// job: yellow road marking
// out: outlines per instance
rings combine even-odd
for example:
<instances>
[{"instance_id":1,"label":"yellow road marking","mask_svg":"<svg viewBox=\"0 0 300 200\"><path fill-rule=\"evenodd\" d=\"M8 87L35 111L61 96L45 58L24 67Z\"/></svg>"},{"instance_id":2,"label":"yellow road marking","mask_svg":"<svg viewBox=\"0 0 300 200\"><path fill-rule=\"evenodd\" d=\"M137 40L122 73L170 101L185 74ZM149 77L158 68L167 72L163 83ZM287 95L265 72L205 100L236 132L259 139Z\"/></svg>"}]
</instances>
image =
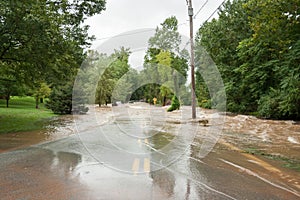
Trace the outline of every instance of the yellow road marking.
<instances>
[{"instance_id":1,"label":"yellow road marking","mask_svg":"<svg viewBox=\"0 0 300 200\"><path fill-rule=\"evenodd\" d=\"M145 139L144 142L145 144L149 144L148 139Z\"/></svg>"},{"instance_id":2,"label":"yellow road marking","mask_svg":"<svg viewBox=\"0 0 300 200\"><path fill-rule=\"evenodd\" d=\"M139 166L140 160L137 158L135 158L132 166L132 170L134 173L135 175L139 170Z\"/></svg>"},{"instance_id":3,"label":"yellow road marking","mask_svg":"<svg viewBox=\"0 0 300 200\"><path fill-rule=\"evenodd\" d=\"M150 171L150 162L149 158L144 158L144 172L149 173Z\"/></svg>"}]
</instances>

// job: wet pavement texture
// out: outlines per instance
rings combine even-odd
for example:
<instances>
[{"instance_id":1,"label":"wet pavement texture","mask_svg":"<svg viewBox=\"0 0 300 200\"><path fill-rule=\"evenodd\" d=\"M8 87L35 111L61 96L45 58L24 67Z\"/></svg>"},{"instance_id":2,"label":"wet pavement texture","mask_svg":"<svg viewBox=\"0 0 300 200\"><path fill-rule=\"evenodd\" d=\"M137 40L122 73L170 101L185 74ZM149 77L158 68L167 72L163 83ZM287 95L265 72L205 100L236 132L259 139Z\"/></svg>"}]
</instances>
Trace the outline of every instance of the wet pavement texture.
<instances>
[{"instance_id":1,"label":"wet pavement texture","mask_svg":"<svg viewBox=\"0 0 300 200\"><path fill-rule=\"evenodd\" d=\"M47 132L48 136L19 140L26 142L8 146L4 144L10 140L1 135L0 139L2 152L0 156L0 199L132 199L272 199L300 199L300 175L299 171L283 167L281 161L268 159L264 156L249 153L244 150L249 148L266 152L299 161L300 154L299 135L300 125L290 121L273 121L261 120L247 116L226 116L211 110L197 110L199 119L195 121L190 119L190 108L186 107L172 113L167 113L165 108L150 106L143 104L131 104L110 108L102 108L92 107L87 115L75 116L73 120L67 119L62 123L52 127L51 132ZM208 120L208 124L202 123L204 119ZM33 133L28 137L34 137Z\"/></svg>"}]
</instances>

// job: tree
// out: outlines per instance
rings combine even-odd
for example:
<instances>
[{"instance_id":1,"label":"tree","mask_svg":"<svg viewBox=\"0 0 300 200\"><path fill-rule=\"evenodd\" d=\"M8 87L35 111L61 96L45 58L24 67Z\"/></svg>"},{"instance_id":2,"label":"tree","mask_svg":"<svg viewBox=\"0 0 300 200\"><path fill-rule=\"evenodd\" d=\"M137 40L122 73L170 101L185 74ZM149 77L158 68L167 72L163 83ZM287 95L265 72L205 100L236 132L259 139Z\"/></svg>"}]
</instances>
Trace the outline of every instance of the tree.
<instances>
[{"instance_id":1,"label":"tree","mask_svg":"<svg viewBox=\"0 0 300 200\"><path fill-rule=\"evenodd\" d=\"M15 80L30 87L34 87L35 83L44 82L51 85L57 90L54 92L66 90L62 84L69 84L73 83L78 69L85 57L84 48L89 46L94 37L88 35L88 26L84 25L86 18L99 13L105 9L105 0L75 0L71 1L63 0L40 0L42 1L31 0L23 1L17 0L11 1L0 1L0 41L1 45L0 50L0 68L11 66L11 71L6 71L6 76L11 76Z\"/></svg>"},{"instance_id":2,"label":"tree","mask_svg":"<svg viewBox=\"0 0 300 200\"><path fill-rule=\"evenodd\" d=\"M44 98L49 96L51 92L51 89L50 88L46 83L42 82L43 83L39 83L35 90L33 95L35 98L36 105L36 109L40 108L39 107L39 101Z\"/></svg>"},{"instance_id":3,"label":"tree","mask_svg":"<svg viewBox=\"0 0 300 200\"><path fill-rule=\"evenodd\" d=\"M110 60L112 60L112 61L108 66L104 66L104 68L101 74L96 91L96 102L94 103L98 103L100 107L101 105L102 104L107 104L112 102L112 98L113 92L115 89L117 83L121 78L123 76L128 72L130 67L128 63L128 59L130 54L130 50L123 47L122 46L120 50L115 50L115 52L110 56ZM128 88L130 88L130 84L126 83L127 84L124 83L123 87L126 87L126 90L122 92L128 91ZM100 64L103 60L99 60Z\"/></svg>"},{"instance_id":4,"label":"tree","mask_svg":"<svg viewBox=\"0 0 300 200\"><path fill-rule=\"evenodd\" d=\"M50 109L56 114L60 114L62 115L67 114L71 114L72 112L72 96L73 84L72 84L68 83L70 84L58 86L54 87L49 97L49 101L46 102L46 107Z\"/></svg>"},{"instance_id":5,"label":"tree","mask_svg":"<svg viewBox=\"0 0 300 200\"><path fill-rule=\"evenodd\" d=\"M6 101L6 106L8 109L9 105L9 101L12 94L16 93L16 92L18 88L15 80L5 79L0 79L0 94Z\"/></svg>"},{"instance_id":6,"label":"tree","mask_svg":"<svg viewBox=\"0 0 300 200\"><path fill-rule=\"evenodd\" d=\"M12 95L23 95L25 86L24 85L21 81L17 79L12 75L9 72L13 70L13 66L9 66L2 63L5 66L1 66L0 68L0 97L4 98L6 101L6 106L8 109L9 105L9 101Z\"/></svg>"},{"instance_id":7,"label":"tree","mask_svg":"<svg viewBox=\"0 0 300 200\"><path fill-rule=\"evenodd\" d=\"M299 63L299 42L300 28L299 17L300 15L299 0L284 1L284 0L236 0L232 1L228 1L220 11L219 18L205 24L199 30L197 37L197 44L205 48L218 66L224 82L227 95L227 107L230 111L244 113L254 113L262 117L285 119L295 119L299 118ZM199 77L199 84L203 83ZM198 52L198 56L201 56L201 52Z\"/></svg>"},{"instance_id":8,"label":"tree","mask_svg":"<svg viewBox=\"0 0 300 200\"><path fill-rule=\"evenodd\" d=\"M237 49L241 41L246 38L250 37L253 33L249 25L249 16L243 7L247 0L236 0L232 1L228 1L223 5L225 6L219 10L219 19L214 19L210 22L206 22L199 30L196 37L196 49L195 53L196 61L196 84L197 82L196 92L198 99L198 103L203 106L211 107L210 102L213 97L208 97L208 89L203 80L203 75L201 75L200 71L204 71L207 67L211 66L208 56L204 56L206 50L218 68L218 69L222 76L225 86L227 97L227 109L234 112L242 112L246 110L247 106L246 102L249 95L249 91L242 83L240 74L237 70L243 62L238 58ZM206 73L205 77L210 77ZM249 100L250 102L254 101Z\"/></svg>"},{"instance_id":9,"label":"tree","mask_svg":"<svg viewBox=\"0 0 300 200\"><path fill-rule=\"evenodd\" d=\"M182 89L186 81L187 75L188 66L187 61L187 54L186 50L180 50L181 37L178 31L178 23L177 18L173 16L168 18L162 23L161 22L161 27L157 27L154 36L150 38L148 42L149 46L144 59L144 69L145 70L141 71L155 83L146 85L143 90L146 95L143 95L151 102L154 96L161 100L162 104L165 105L168 98L172 97L174 93L178 94Z\"/></svg>"},{"instance_id":10,"label":"tree","mask_svg":"<svg viewBox=\"0 0 300 200\"><path fill-rule=\"evenodd\" d=\"M178 21L176 17L172 16L168 18L162 23L161 24L161 28L157 27L155 35L149 39L149 47L168 51L179 52L179 46L181 42L181 38L179 33L178 30Z\"/></svg>"}]
</instances>

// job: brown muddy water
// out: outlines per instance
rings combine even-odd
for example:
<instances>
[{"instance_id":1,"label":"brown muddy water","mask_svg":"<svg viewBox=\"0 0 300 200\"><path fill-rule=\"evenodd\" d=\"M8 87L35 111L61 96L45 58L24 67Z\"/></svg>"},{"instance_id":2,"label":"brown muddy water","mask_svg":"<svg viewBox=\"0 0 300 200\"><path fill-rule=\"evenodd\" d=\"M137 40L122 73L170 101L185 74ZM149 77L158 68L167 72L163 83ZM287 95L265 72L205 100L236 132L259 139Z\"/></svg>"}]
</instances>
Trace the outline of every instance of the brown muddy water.
<instances>
[{"instance_id":1,"label":"brown muddy water","mask_svg":"<svg viewBox=\"0 0 300 200\"><path fill-rule=\"evenodd\" d=\"M300 123L295 121L287 120L266 120L255 118L257 117L242 115L236 115L232 116L225 116L223 128L221 136L218 142L220 144L225 148L233 150L237 150L242 152L267 158L273 162L283 163L286 167L295 168L296 170L300 170ZM40 143L53 141L75 134L77 130L73 120L76 119L77 123L81 117L84 122L84 115L73 116L69 115L56 117L49 121L44 130L3 134L0 135L0 153L25 147ZM108 107L95 107L95 110L99 113L98 118L105 117L112 109ZM204 118L209 120L215 116L215 112L210 110L201 109L200 114L201 112L200 118ZM172 114L167 117L172 118ZM204 129L199 132L203 132ZM176 113L174 115L176 118Z\"/></svg>"},{"instance_id":2,"label":"brown muddy water","mask_svg":"<svg viewBox=\"0 0 300 200\"><path fill-rule=\"evenodd\" d=\"M213 119L223 115L210 110L198 109L199 119L207 119L209 123L200 126L192 142L189 156L187 157L189 161L192 175L205 174L212 180L210 184L221 191L227 191L232 194L236 194L237 188L230 188L228 185L228 180L232 181L232 184L237 186L243 184L240 177L248 177L250 187L248 189L249 192L263 194L268 192L258 186L251 185L251 181L258 179L263 186L267 185L279 191L278 194L282 194L281 199L291 199L300 197L300 123L292 121L262 120L251 116L240 115L230 116L224 116L224 120L219 121ZM7 152L40 143L45 143L67 137L81 131L87 131L96 125L89 121L89 118L84 115L77 116L63 116L54 118L45 129L46 130L21 133L4 134L0 135L0 152ZM62 174L74 174L68 171L76 170L81 177L81 181L85 182L89 189L96 187L93 191L97 191L99 187L99 180L95 178L99 172L101 178L107 169L102 167L101 170L94 170L98 165L80 168L79 163L84 163L82 159L75 154L63 152L58 152L52 164L60 169L66 169ZM203 151L203 140L207 140L211 137L210 132L216 125L221 126L220 134L215 135L217 142L202 155ZM145 142L155 149L160 149L162 145L168 141L172 140L174 136L165 134L163 137L152 137L152 140ZM109 114L112 110L109 108L101 108L95 107L97 122L106 122L113 118ZM154 182L151 184L160 186L159 190L167 185L164 181L163 176L157 170L155 177L150 177ZM178 126L182 123L177 117L180 111L168 114L168 123ZM133 116L137 116L145 111L143 105L132 108ZM165 188L164 191L170 190L169 194L174 192L175 185L180 183L179 179L168 184L172 190ZM108 190L113 190L111 185L101 181L102 187ZM74 117L77 123L82 122L81 126L74 125ZM190 191L189 184L187 184L187 195ZM236 179L229 175L235 172ZM107 182L111 181L111 177L107 176ZM134 180L141 178L134 176ZM188 109L186 106L181 109ZM194 168L192 163L196 163ZM114 195L114 190L110 192ZM197 171L201 169L201 173ZM287 194L291 196L284 196Z\"/></svg>"},{"instance_id":3,"label":"brown muddy water","mask_svg":"<svg viewBox=\"0 0 300 200\"><path fill-rule=\"evenodd\" d=\"M72 122L73 120L73 116L58 116L60 117L55 117L50 120L50 121L46 123L45 128L42 130L33 131L27 132L20 132L14 133L0 134L0 153L2 152L14 150L29 146L40 143L52 141L66 137L70 135L74 134L74 127Z\"/></svg>"}]
</instances>

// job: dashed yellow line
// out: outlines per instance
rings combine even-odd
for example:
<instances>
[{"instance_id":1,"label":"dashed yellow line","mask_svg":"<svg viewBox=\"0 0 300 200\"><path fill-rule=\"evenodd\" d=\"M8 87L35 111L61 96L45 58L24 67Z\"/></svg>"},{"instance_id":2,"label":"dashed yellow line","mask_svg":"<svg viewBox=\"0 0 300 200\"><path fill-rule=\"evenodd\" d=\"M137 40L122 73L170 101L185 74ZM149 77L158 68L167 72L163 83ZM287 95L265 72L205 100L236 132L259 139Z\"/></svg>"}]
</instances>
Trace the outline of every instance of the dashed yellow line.
<instances>
[{"instance_id":1,"label":"dashed yellow line","mask_svg":"<svg viewBox=\"0 0 300 200\"><path fill-rule=\"evenodd\" d=\"M144 158L144 172L149 173L150 171L150 162L149 158Z\"/></svg>"},{"instance_id":2,"label":"dashed yellow line","mask_svg":"<svg viewBox=\"0 0 300 200\"><path fill-rule=\"evenodd\" d=\"M135 158L132 166L132 170L134 173L135 175L139 170L139 166L140 160L137 158Z\"/></svg>"}]
</instances>

